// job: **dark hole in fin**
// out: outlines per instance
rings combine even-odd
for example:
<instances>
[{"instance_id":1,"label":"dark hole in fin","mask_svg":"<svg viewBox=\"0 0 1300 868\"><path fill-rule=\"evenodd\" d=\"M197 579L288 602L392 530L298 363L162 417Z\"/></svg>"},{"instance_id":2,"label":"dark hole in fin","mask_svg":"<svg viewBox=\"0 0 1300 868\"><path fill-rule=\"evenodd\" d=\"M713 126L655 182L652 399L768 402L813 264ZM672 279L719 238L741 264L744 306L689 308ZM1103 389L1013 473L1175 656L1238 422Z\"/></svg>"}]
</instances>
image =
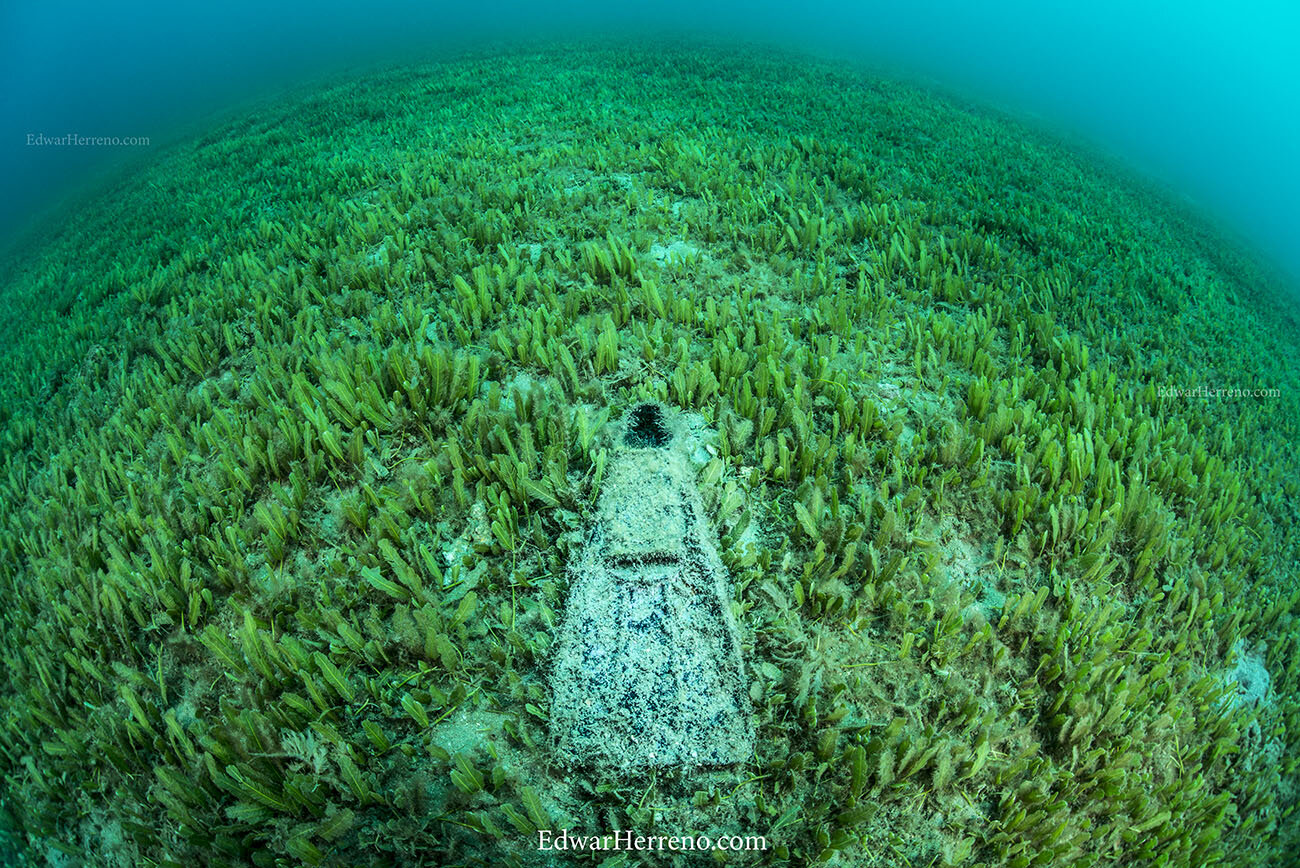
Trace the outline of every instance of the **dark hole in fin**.
<instances>
[{"instance_id":1,"label":"dark hole in fin","mask_svg":"<svg viewBox=\"0 0 1300 868\"><path fill-rule=\"evenodd\" d=\"M636 448L659 447L665 446L671 440L671 435L666 426L662 410L656 404L646 403L637 406L631 410L624 440L627 445Z\"/></svg>"}]
</instances>

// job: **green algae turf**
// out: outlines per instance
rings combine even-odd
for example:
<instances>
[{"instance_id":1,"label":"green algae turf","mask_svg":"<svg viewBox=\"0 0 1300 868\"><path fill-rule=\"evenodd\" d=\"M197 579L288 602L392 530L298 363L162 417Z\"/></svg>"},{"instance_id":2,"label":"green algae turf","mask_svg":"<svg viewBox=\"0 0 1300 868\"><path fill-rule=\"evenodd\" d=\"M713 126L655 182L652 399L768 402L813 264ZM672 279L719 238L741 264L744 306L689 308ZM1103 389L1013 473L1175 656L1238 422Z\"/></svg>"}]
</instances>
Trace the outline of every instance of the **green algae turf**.
<instances>
[{"instance_id":1,"label":"green algae turf","mask_svg":"<svg viewBox=\"0 0 1300 868\"><path fill-rule=\"evenodd\" d=\"M5 670L0 747L8 844L48 864L388 865L551 864L536 848L536 829L766 835L770 848L729 862L870 865L1259 865L1297 844L1297 545L1298 339L1294 298L1218 229L1102 159L1000 116L854 69L745 46L668 43L530 46L395 70L290 98L165 152L46 226L38 250L4 266L0 534ZM742 767L611 776L570 768L548 748L547 679L566 575L608 463L607 424L643 399L702 414L720 435L698 482L733 582L757 728L756 752ZM1227 673L1246 656L1265 665L1273 683L1256 703L1234 700ZM1248 400L1164 397L1160 389L1203 384L1278 391Z\"/></svg>"}]
</instances>

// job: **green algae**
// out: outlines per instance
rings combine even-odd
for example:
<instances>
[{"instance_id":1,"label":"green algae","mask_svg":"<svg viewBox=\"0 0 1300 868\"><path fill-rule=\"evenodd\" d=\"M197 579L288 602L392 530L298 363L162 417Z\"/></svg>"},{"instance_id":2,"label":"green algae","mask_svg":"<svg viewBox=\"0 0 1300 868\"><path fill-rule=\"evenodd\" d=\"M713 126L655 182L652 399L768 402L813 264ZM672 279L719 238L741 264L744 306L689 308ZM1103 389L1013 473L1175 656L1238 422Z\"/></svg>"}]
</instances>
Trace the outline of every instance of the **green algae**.
<instances>
[{"instance_id":1,"label":"green algae","mask_svg":"<svg viewBox=\"0 0 1300 868\"><path fill-rule=\"evenodd\" d=\"M1295 846L1297 737L1296 443L1300 425L1295 302L1250 257L1119 169L1005 119L851 69L731 45L541 46L393 71L295 98L173 149L50 228L35 253L5 266L0 438L5 458L0 534L5 664L0 753L10 840L39 861L115 865L549 864L535 830L766 836L769 850L723 861L868 865L1258 865ZM719 434L699 486L732 578L758 733L755 754L740 767L607 776L569 773L550 754L547 679L567 587L564 575L609 464L604 424L646 399L703 415ZM1260 648L1273 691L1256 703L1234 703L1225 676L1246 648ZM1254 400L1169 399L1159 389L1205 383L1280 392Z\"/></svg>"}]
</instances>

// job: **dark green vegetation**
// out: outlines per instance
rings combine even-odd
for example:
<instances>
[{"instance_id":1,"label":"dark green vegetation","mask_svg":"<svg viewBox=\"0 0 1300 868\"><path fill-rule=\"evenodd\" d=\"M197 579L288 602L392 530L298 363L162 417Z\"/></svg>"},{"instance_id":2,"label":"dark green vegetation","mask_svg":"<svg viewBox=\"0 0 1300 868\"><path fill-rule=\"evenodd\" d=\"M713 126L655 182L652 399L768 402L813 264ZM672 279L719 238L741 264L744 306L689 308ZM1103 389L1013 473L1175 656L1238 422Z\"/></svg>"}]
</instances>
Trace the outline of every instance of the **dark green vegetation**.
<instances>
[{"instance_id":1,"label":"dark green vegetation","mask_svg":"<svg viewBox=\"0 0 1300 868\"><path fill-rule=\"evenodd\" d=\"M9 266L3 281L0 536L4 667L0 752L8 824L38 862L142 866L536 864L534 828L764 834L774 847L752 861L860 865L1261 865L1295 845L1300 640L1294 443L1300 442L1297 309L1210 230L1115 171L1002 120L850 70L747 50L665 46L548 48L398 71L287 103L175 150L67 218L34 256ZM644 398L701 414L723 435L700 480L734 583L758 726L757 754L742 768L605 779L567 770L547 750L546 674L570 553L605 470L602 424ZM1273 689L1260 703L1230 701L1226 672L1246 653L1263 653ZM1282 390L1271 399L1160 398L1158 387L1210 384Z\"/></svg>"}]
</instances>

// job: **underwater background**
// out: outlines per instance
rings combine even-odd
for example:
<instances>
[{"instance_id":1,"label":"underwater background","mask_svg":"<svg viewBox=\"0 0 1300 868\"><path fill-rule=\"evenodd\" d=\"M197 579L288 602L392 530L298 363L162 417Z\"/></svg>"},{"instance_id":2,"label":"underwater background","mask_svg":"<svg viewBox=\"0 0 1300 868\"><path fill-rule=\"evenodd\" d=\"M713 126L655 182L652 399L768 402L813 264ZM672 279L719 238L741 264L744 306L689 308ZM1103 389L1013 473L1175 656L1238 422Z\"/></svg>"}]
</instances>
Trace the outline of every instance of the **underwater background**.
<instances>
[{"instance_id":1,"label":"underwater background","mask_svg":"<svg viewBox=\"0 0 1300 868\"><path fill-rule=\"evenodd\" d=\"M208 15L164 5L8 7L3 14L0 408L0 865L524 865L1291 865L1300 840L1299 570L1300 370L1296 13L1281 4L1096 5L1066 13L1028 5L697 5L260 6L234 3ZM671 764L654 758L674 738L655 687L618 707L601 654L619 641L644 651L645 627L705 638L662 667L727 725L683 739ZM607 738L582 730L588 692L645 743L604 764ZM647 442L676 449L656 474ZM660 842L619 848L616 832Z\"/></svg>"},{"instance_id":2,"label":"underwater background","mask_svg":"<svg viewBox=\"0 0 1300 868\"><path fill-rule=\"evenodd\" d=\"M912 4L817 2L688 3L498 2L471 4L384 2L361 7L343 2L273 5L237 0L200 15L173 4L136 2L110 9L92 3L9 4L3 14L0 109L12 125L0 153L5 169L0 228L7 236L73 189L92 171L122 155L120 148L32 148L26 135L147 136L160 145L187 130L202 128L210 116L319 76L422 56L482 40L574 36L589 32L639 34L690 32L770 42L857 60L959 91L1091 140L1173 187L1173 195L1191 198L1284 264L1293 276L1300 272L1300 225L1293 203L1300 200L1300 88L1300 9L1279 0L1221 3L1101 2L1055 9L1024 1L983 4L930 0Z\"/></svg>"}]
</instances>

